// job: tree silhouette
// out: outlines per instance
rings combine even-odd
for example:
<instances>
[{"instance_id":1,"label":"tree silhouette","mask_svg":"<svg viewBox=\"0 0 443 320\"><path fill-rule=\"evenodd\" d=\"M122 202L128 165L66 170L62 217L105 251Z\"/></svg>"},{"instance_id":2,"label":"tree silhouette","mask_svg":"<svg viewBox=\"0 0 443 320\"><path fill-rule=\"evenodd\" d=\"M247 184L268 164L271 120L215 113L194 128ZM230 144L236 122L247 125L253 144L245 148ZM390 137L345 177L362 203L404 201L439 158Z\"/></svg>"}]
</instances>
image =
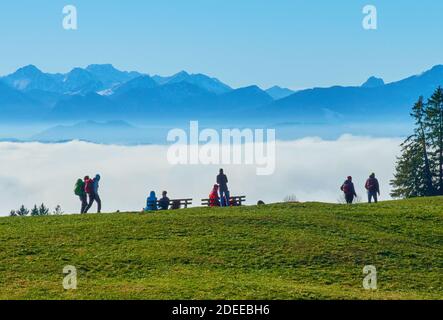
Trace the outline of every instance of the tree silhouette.
<instances>
[{"instance_id":1,"label":"tree silhouette","mask_svg":"<svg viewBox=\"0 0 443 320\"><path fill-rule=\"evenodd\" d=\"M411 115L414 119L415 123L414 133L406 139L402 145L402 154L398 159L394 178L391 182L393 189L391 195L395 198L405 198L427 196L443 195L443 89L439 86L425 104L421 96L412 109Z\"/></svg>"}]
</instances>

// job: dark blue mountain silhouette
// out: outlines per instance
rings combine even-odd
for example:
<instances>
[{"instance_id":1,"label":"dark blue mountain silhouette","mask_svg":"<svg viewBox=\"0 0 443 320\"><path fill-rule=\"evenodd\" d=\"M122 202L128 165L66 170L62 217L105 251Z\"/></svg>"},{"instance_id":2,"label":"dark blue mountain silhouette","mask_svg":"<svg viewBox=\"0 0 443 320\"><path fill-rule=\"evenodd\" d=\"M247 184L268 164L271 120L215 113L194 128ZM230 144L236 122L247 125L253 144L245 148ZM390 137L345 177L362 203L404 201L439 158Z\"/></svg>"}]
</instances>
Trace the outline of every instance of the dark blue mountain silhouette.
<instances>
[{"instance_id":1,"label":"dark blue mountain silhouette","mask_svg":"<svg viewBox=\"0 0 443 320\"><path fill-rule=\"evenodd\" d=\"M264 91L259 88L259 86L252 86L241 88L228 92L218 97L217 102L218 107L226 107L231 110L233 109L238 111L255 109L255 108L267 105L273 101L272 97Z\"/></svg>"},{"instance_id":2,"label":"dark blue mountain silhouette","mask_svg":"<svg viewBox=\"0 0 443 320\"><path fill-rule=\"evenodd\" d=\"M412 105L421 94L426 98L430 96L436 87L443 85L443 66L439 65L421 74L398 81L386 84L379 78L372 77L361 86L349 87L336 86L328 88L317 88L298 91L291 94L290 90L275 87L265 91L254 85L243 88L233 89L216 79L202 74L190 74L184 71L169 77L143 75L142 73L119 71L111 65L91 65L84 69L76 68L65 74L56 74L44 73L34 66L30 65L19 69L15 72L0 79L0 121L5 122L15 119L25 118L33 121L50 120L116 120L149 119L153 121L159 118L201 119L210 118L229 119L229 112L233 113L232 117L246 121L252 119L264 122L329 122L327 121L381 119L390 121L407 119Z\"/></svg>"},{"instance_id":3,"label":"dark blue mountain silhouette","mask_svg":"<svg viewBox=\"0 0 443 320\"><path fill-rule=\"evenodd\" d=\"M237 89L221 95L217 95L187 82L181 82L162 85L155 85L147 78L137 78L116 89L115 93L107 96L91 93L84 95L65 95L58 101L50 115L50 119L78 120L83 119L131 119L143 117L147 120L159 118L172 118L206 117L219 115L221 107L234 111L252 110L270 103L272 99L267 93L255 86ZM134 81L138 84L133 87Z\"/></svg>"},{"instance_id":4,"label":"dark blue mountain silhouette","mask_svg":"<svg viewBox=\"0 0 443 320\"><path fill-rule=\"evenodd\" d=\"M148 88L135 88L119 95L113 95L109 97L116 105L124 106L124 113L128 115L137 115L144 114L153 117L165 116L170 117L184 116L191 113L194 115L204 110L207 105L212 102L216 95L195 85L185 82L179 82Z\"/></svg>"},{"instance_id":5,"label":"dark blue mountain silhouette","mask_svg":"<svg viewBox=\"0 0 443 320\"><path fill-rule=\"evenodd\" d=\"M182 82L186 82L197 86L210 92L217 94L222 94L228 92L232 90L232 88L215 78L208 77L207 75L201 74L190 74L185 71L182 71L170 77L162 77L157 75L153 77L156 82L161 85L177 83Z\"/></svg>"},{"instance_id":6,"label":"dark blue mountain silhouette","mask_svg":"<svg viewBox=\"0 0 443 320\"><path fill-rule=\"evenodd\" d=\"M372 76L374 77L370 77L366 82L362 84L362 87L371 88L379 87L385 85L385 83L383 79L379 78Z\"/></svg>"},{"instance_id":7,"label":"dark blue mountain silhouette","mask_svg":"<svg viewBox=\"0 0 443 320\"><path fill-rule=\"evenodd\" d=\"M62 84L64 75L60 74L52 74L44 73L37 68L33 65L28 65L7 76L0 78L3 82L16 89L21 91L38 90L46 91L51 92L61 92L63 84Z\"/></svg>"},{"instance_id":8,"label":"dark blue mountain silhouette","mask_svg":"<svg viewBox=\"0 0 443 320\"><path fill-rule=\"evenodd\" d=\"M24 93L14 89L5 84L0 81L0 121L4 121L8 119L16 120L22 118L29 118L31 119L37 115L47 112L46 108L38 101L29 96Z\"/></svg>"},{"instance_id":9,"label":"dark blue mountain silhouette","mask_svg":"<svg viewBox=\"0 0 443 320\"><path fill-rule=\"evenodd\" d=\"M141 73L133 71L129 72L125 71L121 71L115 68L110 64L93 64L86 67L86 71L90 73L94 78L99 80L103 85L104 88L113 88L113 87L127 82L138 77L143 76Z\"/></svg>"},{"instance_id":10,"label":"dark blue mountain silhouette","mask_svg":"<svg viewBox=\"0 0 443 320\"><path fill-rule=\"evenodd\" d=\"M104 117L107 119L117 119L120 110L106 97L93 92L91 92L84 95L63 95L52 109L49 114L45 115L45 119L52 120L100 120Z\"/></svg>"},{"instance_id":11,"label":"dark blue mountain silhouette","mask_svg":"<svg viewBox=\"0 0 443 320\"><path fill-rule=\"evenodd\" d=\"M33 90L37 90L55 93L64 94L86 93L111 88L115 86L126 82L142 75L136 72L126 72L117 70L111 65L89 65L86 69L76 68L65 74L52 74L43 72L33 65L29 65L19 69L15 72L0 79L11 87L21 91L27 92Z\"/></svg>"},{"instance_id":12,"label":"dark blue mountain silhouette","mask_svg":"<svg viewBox=\"0 0 443 320\"><path fill-rule=\"evenodd\" d=\"M294 92L294 91L287 88L283 88L279 86L274 86L266 90L266 91L272 98L276 100L284 98L293 94Z\"/></svg>"},{"instance_id":13,"label":"dark blue mountain silhouette","mask_svg":"<svg viewBox=\"0 0 443 320\"><path fill-rule=\"evenodd\" d=\"M141 76L131 80L127 82L117 86L111 91L106 95L112 95L119 96L133 90L145 90L154 88L160 85L150 77L146 75L145 76Z\"/></svg>"},{"instance_id":14,"label":"dark blue mountain silhouette","mask_svg":"<svg viewBox=\"0 0 443 320\"><path fill-rule=\"evenodd\" d=\"M365 120L381 118L386 119L405 119L409 118L410 109L419 96L429 97L436 88L443 85L443 66L439 65L419 75L410 77L400 81L378 86L346 87L317 88L299 91L288 97L278 100L260 111L264 114L274 114L283 119L304 121L315 120L325 120L356 119Z\"/></svg>"}]
</instances>

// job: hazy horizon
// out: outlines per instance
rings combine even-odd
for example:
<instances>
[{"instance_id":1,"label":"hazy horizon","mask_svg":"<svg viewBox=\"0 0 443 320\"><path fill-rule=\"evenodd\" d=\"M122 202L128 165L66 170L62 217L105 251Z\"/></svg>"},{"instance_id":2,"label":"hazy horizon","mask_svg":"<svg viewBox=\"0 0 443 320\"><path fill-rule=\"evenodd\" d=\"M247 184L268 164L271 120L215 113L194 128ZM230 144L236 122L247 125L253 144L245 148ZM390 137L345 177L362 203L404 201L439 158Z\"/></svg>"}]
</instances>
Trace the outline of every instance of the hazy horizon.
<instances>
[{"instance_id":1,"label":"hazy horizon","mask_svg":"<svg viewBox=\"0 0 443 320\"><path fill-rule=\"evenodd\" d=\"M158 193L167 189L171 198L192 197L195 205L200 206L200 199L207 197L215 180L220 165L169 165L166 158L167 146L107 146L75 141L60 144L22 143L0 142L0 191L2 198L0 205L0 216L6 216L12 210L23 204L29 208L43 202L52 209L60 204L65 213L78 212L79 199L73 193L74 183L79 178L98 173L102 175L100 190L103 203L103 212L128 211L141 211L145 203L145 199L149 191L154 190ZM317 138L307 138L284 142L277 142L276 169L272 176L256 176L256 166L248 165L234 165L224 166L230 180L229 186L232 195L247 195L247 204L254 204L260 199L267 203L280 202L288 195L295 195L299 201L317 201L337 203L342 195L338 188L348 175L353 175L357 190L361 200L365 200L364 182L371 172L376 172L381 182L382 195L381 200L389 199L389 181L392 177L396 158L399 152L400 138L370 138L345 135L336 140L328 141Z\"/></svg>"}]
</instances>

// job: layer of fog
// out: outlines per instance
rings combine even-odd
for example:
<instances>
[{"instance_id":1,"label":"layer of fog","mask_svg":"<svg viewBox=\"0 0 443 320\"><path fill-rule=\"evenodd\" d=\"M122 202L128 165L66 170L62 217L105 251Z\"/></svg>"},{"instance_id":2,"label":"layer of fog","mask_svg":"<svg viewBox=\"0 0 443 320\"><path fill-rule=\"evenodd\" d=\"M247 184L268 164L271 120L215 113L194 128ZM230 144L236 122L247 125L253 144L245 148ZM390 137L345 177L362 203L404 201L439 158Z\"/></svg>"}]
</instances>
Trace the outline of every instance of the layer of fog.
<instances>
[{"instance_id":1,"label":"layer of fog","mask_svg":"<svg viewBox=\"0 0 443 320\"><path fill-rule=\"evenodd\" d=\"M102 176L100 189L104 212L142 210L148 191L153 190L159 193L163 190L168 190L171 198L194 198L194 204L199 205L201 198L207 197L215 180L219 165L170 165L166 158L167 146L109 146L78 142L59 144L21 143L5 143L0 143L0 215L7 215L11 209L16 209L22 204L29 207L43 202L52 208L60 204L64 212L78 212L79 202L73 193L74 184L77 178L98 173ZM231 195L246 195L249 205L261 200L267 203L281 201L288 195L295 195L299 201L313 201L338 202L341 196L339 187L347 175L352 175L356 184L356 188L361 198L365 199L364 182L370 173L375 172L380 180L382 192L382 199L389 199L389 181L392 177L401 138L372 138L343 136L337 140L328 141L317 138L307 138L286 142L278 142L276 152L276 170L272 176L256 176L256 166L246 165L223 166L230 180Z\"/></svg>"}]
</instances>

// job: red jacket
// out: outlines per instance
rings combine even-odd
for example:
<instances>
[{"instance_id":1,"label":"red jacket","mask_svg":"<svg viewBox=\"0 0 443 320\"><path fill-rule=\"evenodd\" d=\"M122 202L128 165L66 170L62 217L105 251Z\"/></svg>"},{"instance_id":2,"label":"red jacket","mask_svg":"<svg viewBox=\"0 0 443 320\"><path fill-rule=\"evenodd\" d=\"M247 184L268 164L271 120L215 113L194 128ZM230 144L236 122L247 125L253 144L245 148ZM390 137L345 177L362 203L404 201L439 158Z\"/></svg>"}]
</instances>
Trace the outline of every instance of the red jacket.
<instances>
[{"instance_id":1,"label":"red jacket","mask_svg":"<svg viewBox=\"0 0 443 320\"><path fill-rule=\"evenodd\" d=\"M220 206L219 198L218 194L218 190L217 189L213 189L209 196L209 206L212 207L216 207Z\"/></svg>"}]
</instances>

